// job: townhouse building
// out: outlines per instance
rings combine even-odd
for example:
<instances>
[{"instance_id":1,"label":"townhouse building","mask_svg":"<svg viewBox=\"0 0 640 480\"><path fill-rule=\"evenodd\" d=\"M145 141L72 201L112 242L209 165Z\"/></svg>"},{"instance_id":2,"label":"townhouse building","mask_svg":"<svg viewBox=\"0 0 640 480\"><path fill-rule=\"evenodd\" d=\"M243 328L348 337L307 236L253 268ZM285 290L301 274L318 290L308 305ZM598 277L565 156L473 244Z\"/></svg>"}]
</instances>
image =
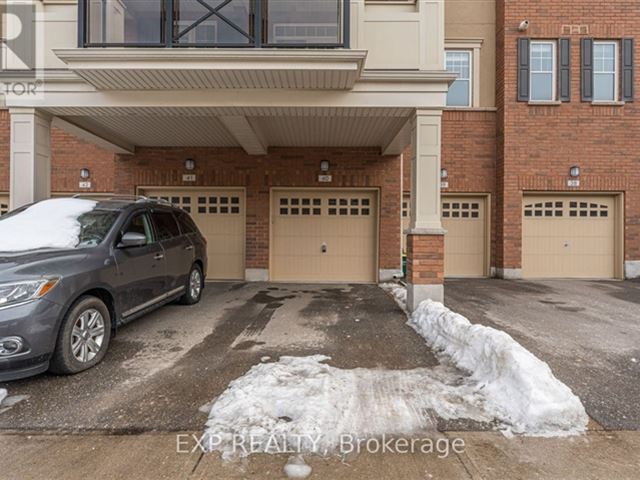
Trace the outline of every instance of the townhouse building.
<instances>
[{"instance_id":1,"label":"townhouse building","mask_svg":"<svg viewBox=\"0 0 640 480\"><path fill-rule=\"evenodd\" d=\"M635 94L635 38L640 25L640 13L634 1L379 0L125 0L109 1L39 0L34 2L39 85L34 96L6 87L0 119L0 201L5 210L54 195L78 193L144 195L169 199L191 213L209 241L210 279L322 282L377 282L400 276L404 251L410 308L425 298L442 299L444 277L565 278L630 278L640 276L640 121ZM21 58L8 45L3 51L5 86L31 82Z\"/></svg>"}]
</instances>

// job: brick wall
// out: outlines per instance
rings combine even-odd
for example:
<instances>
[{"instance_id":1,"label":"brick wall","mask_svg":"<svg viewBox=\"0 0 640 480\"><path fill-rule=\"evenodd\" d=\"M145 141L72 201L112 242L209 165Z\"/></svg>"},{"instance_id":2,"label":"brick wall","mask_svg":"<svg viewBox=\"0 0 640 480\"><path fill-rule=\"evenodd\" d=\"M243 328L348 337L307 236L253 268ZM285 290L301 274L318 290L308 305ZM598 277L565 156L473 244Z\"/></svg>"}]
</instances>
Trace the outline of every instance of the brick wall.
<instances>
[{"instance_id":1,"label":"brick wall","mask_svg":"<svg viewBox=\"0 0 640 480\"><path fill-rule=\"evenodd\" d=\"M624 36L636 37L635 65L640 67L640 12L635 1L535 0L523 0L516 2L497 1L498 40L497 45L497 97L498 101L497 160L497 182L500 195L498 206L497 256L498 266L518 269L521 265L521 207L523 191L547 190L568 191L625 192L625 260L640 260L640 84L640 75L636 75L636 102L621 107L595 106L580 101L580 40L584 35L566 35L562 28L566 25L587 27L589 36L598 39L618 39ZM571 102L556 106L534 106L516 102L517 84L517 38L521 36L546 39L570 36L572 43ZM579 165L582 171L580 189L569 189L566 185L569 167ZM524 18L530 20L531 26L526 33L518 32L517 27Z\"/></svg>"},{"instance_id":2,"label":"brick wall","mask_svg":"<svg viewBox=\"0 0 640 480\"><path fill-rule=\"evenodd\" d=\"M86 192L114 192L114 184L115 154L83 141L74 136L54 128L51 135L52 147L52 183L51 188L53 192L75 192L79 191L80 170L85 167L90 170L91 189L81 191Z\"/></svg>"},{"instance_id":3,"label":"brick wall","mask_svg":"<svg viewBox=\"0 0 640 480\"><path fill-rule=\"evenodd\" d=\"M116 160L115 192L135 195L137 187L150 186L241 186L246 188L247 211L246 242L246 268L268 268L269 256L269 196L271 187L317 187L321 188L360 187L380 188L380 255L379 264L381 269L400 269L400 157L380 156L376 149L273 148L267 156L248 156L242 149L186 148L139 148L134 156L122 156ZM182 182L184 158L192 158L196 160L196 182L186 184ZM320 160L330 160L333 181L330 185L317 182Z\"/></svg>"},{"instance_id":4,"label":"brick wall","mask_svg":"<svg viewBox=\"0 0 640 480\"><path fill-rule=\"evenodd\" d=\"M113 192L115 157L112 153L81 140L76 137L53 127L51 135L52 161L52 182L51 187L53 192L77 192L80 179L80 170L84 167L89 168L91 175L92 188L86 192ZM8 192L10 187L9 174L10 156L10 132L9 115L7 110L0 110L0 192Z\"/></svg>"}]
</instances>

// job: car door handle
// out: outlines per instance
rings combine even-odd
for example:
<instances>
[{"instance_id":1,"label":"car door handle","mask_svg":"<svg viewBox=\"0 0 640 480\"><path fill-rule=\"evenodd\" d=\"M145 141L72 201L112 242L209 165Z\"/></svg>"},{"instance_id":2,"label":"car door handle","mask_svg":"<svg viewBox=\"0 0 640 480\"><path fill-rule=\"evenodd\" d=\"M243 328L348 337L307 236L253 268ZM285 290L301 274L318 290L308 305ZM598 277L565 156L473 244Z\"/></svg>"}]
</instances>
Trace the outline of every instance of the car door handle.
<instances>
[{"instance_id":1,"label":"car door handle","mask_svg":"<svg viewBox=\"0 0 640 480\"><path fill-rule=\"evenodd\" d=\"M189 245L191 246L186 246L184 249L184 250L189 251L193 250L194 249L193 245Z\"/></svg>"},{"instance_id":2,"label":"car door handle","mask_svg":"<svg viewBox=\"0 0 640 480\"><path fill-rule=\"evenodd\" d=\"M164 254L160 253L159 253L154 256L155 261L156 260L160 260L164 258Z\"/></svg>"}]
</instances>

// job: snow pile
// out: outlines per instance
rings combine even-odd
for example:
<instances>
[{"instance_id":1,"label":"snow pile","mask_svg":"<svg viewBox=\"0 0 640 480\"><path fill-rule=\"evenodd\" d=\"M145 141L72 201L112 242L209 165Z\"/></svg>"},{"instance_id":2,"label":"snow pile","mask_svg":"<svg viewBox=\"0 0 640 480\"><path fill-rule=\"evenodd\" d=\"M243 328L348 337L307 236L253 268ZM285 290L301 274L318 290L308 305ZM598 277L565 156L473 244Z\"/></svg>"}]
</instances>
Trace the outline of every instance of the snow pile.
<instances>
[{"instance_id":1,"label":"snow pile","mask_svg":"<svg viewBox=\"0 0 640 480\"><path fill-rule=\"evenodd\" d=\"M439 303L428 300L421 303L409 320L409 324L426 340L427 344L450 359L457 367L471 373L471 380L477 383L478 391L482 392L485 399L485 408L510 427L512 432L538 436L562 436L580 433L586 429L588 418L580 399L564 384L555 378L548 365L530 353L505 332L480 325L473 325L464 317L451 311Z\"/></svg>"},{"instance_id":2,"label":"snow pile","mask_svg":"<svg viewBox=\"0 0 640 480\"><path fill-rule=\"evenodd\" d=\"M0 220L0 252L13 252L47 248L57 248L62 249L75 247L78 243L80 231L79 217L95 208L97 202L83 199L66 198L46 200L35 204L18 214Z\"/></svg>"},{"instance_id":3,"label":"snow pile","mask_svg":"<svg viewBox=\"0 0 640 480\"><path fill-rule=\"evenodd\" d=\"M306 357L281 357L279 361L254 365L244 376L230 383L228 389L216 400L211 409L203 444L222 452L224 459L254 453L282 453L282 445L288 445L295 453L315 453L323 455L339 450L344 436L355 441L385 435L409 435L437 431L436 416L445 419L465 418L488 423L494 418L484 412L482 395L456 368L445 366L408 370L358 369L346 370L333 367L324 363L329 357L317 355Z\"/></svg>"},{"instance_id":4,"label":"snow pile","mask_svg":"<svg viewBox=\"0 0 640 480\"><path fill-rule=\"evenodd\" d=\"M292 456L284 467L284 472L288 478L303 479L308 477L312 472L312 468L306 464L302 456L298 455L296 456Z\"/></svg>"},{"instance_id":5,"label":"snow pile","mask_svg":"<svg viewBox=\"0 0 640 480\"><path fill-rule=\"evenodd\" d=\"M380 285L381 288L389 292L393 297L396 302L402 309L406 311L406 303L407 293L406 288L396 283L385 283Z\"/></svg>"},{"instance_id":6,"label":"snow pile","mask_svg":"<svg viewBox=\"0 0 640 480\"><path fill-rule=\"evenodd\" d=\"M2 403L7 396L8 396L8 393L6 389L0 389L0 405L1 407Z\"/></svg>"}]
</instances>

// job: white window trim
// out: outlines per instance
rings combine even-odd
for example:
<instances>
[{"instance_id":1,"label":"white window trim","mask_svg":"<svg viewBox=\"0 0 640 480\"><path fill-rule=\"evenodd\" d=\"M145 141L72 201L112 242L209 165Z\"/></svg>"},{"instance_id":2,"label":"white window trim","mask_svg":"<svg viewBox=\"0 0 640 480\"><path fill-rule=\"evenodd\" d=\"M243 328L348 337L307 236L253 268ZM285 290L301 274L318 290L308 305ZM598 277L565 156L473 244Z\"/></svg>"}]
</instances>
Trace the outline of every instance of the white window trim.
<instances>
[{"instance_id":1,"label":"white window trim","mask_svg":"<svg viewBox=\"0 0 640 480\"><path fill-rule=\"evenodd\" d=\"M476 38L447 38L445 42L445 51L471 51L470 80L470 105L467 107L446 106L447 109L459 109L480 108L480 57L481 47L484 40Z\"/></svg>"},{"instance_id":2,"label":"white window trim","mask_svg":"<svg viewBox=\"0 0 640 480\"><path fill-rule=\"evenodd\" d=\"M532 66L532 60L531 54L533 45L552 45L552 98L549 100L532 99L531 96L533 88L533 81L532 81L534 73L543 73L541 72L534 72L531 65L529 76L529 96L531 104L536 102L543 103L555 102L558 100L557 87L558 78L557 51L557 42L552 40L532 40L530 44L529 61Z\"/></svg>"},{"instance_id":3,"label":"white window trim","mask_svg":"<svg viewBox=\"0 0 640 480\"><path fill-rule=\"evenodd\" d=\"M619 47L618 42L613 40L596 40L593 42L594 48L594 56L593 79L593 93L595 99L595 79L596 73L612 73L610 72L596 72L595 67L595 45L614 45L614 95L612 100L593 100L593 103L600 103L609 104L617 102L620 100L619 84L620 80L620 70Z\"/></svg>"}]
</instances>

